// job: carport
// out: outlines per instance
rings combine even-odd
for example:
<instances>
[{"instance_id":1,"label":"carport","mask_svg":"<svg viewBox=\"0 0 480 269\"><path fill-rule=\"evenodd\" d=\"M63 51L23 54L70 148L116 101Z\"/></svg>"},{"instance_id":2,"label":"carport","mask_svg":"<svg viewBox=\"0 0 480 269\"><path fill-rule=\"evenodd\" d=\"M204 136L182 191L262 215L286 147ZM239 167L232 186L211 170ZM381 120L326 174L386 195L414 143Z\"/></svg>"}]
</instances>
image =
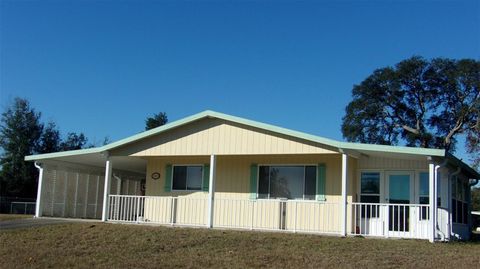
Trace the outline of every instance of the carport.
<instances>
[{"instance_id":1,"label":"carport","mask_svg":"<svg viewBox=\"0 0 480 269\"><path fill-rule=\"evenodd\" d=\"M107 151L100 151L100 148L78 150L39 155L35 157L35 165L39 170L39 179L35 217L46 216L53 217L96 219L102 219L105 195L110 194L135 195L144 195L146 161L140 157L120 156L109 156ZM106 187L105 182L110 182ZM25 159L29 160L30 155Z\"/></svg>"}]
</instances>

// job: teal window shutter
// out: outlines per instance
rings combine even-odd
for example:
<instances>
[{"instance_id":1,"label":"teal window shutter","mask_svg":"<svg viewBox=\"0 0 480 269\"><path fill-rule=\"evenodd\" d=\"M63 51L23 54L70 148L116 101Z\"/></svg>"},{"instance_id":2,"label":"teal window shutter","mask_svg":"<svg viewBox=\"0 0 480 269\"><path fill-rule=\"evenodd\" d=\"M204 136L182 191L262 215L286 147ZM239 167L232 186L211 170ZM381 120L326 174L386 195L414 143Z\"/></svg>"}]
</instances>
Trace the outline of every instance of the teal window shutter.
<instances>
[{"instance_id":1,"label":"teal window shutter","mask_svg":"<svg viewBox=\"0 0 480 269\"><path fill-rule=\"evenodd\" d=\"M258 169L258 165L256 164L252 164L250 168L250 199L251 199L255 200L257 197L257 185Z\"/></svg>"},{"instance_id":2,"label":"teal window shutter","mask_svg":"<svg viewBox=\"0 0 480 269\"><path fill-rule=\"evenodd\" d=\"M209 190L209 185L210 173L210 169L208 164L205 164L203 167L203 175L202 190L206 192L210 191Z\"/></svg>"},{"instance_id":3,"label":"teal window shutter","mask_svg":"<svg viewBox=\"0 0 480 269\"><path fill-rule=\"evenodd\" d=\"M326 173L326 168L325 164L318 164L317 167L317 172L316 191L316 200L320 201L324 201L326 200L325 193Z\"/></svg>"},{"instance_id":4,"label":"teal window shutter","mask_svg":"<svg viewBox=\"0 0 480 269\"><path fill-rule=\"evenodd\" d=\"M165 180L164 191L167 192L171 192L172 188L172 166L171 164L167 164L165 170Z\"/></svg>"}]
</instances>

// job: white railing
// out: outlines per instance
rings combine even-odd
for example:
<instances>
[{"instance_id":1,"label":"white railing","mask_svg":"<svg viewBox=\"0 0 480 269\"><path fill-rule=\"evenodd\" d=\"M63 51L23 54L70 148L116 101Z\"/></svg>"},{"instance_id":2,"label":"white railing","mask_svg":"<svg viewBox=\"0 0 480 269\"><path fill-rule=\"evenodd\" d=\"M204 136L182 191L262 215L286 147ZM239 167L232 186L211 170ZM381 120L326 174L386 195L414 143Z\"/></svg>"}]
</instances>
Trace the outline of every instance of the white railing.
<instances>
[{"instance_id":1,"label":"white railing","mask_svg":"<svg viewBox=\"0 0 480 269\"><path fill-rule=\"evenodd\" d=\"M350 208L352 213L353 221L352 235L372 236L410 238L417 238L424 239L428 238L430 212L429 211L429 205L419 204L390 204L368 203L352 203Z\"/></svg>"},{"instance_id":2,"label":"white railing","mask_svg":"<svg viewBox=\"0 0 480 269\"><path fill-rule=\"evenodd\" d=\"M115 195L109 195L109 209L108 220L122 222L147 223L152 223L178 225L202 226L206 225L207 212L207 199L199 198L170 197L150 196Z\"/></svg>"},{"instance_id":3,"label":"white railing","mask_svg":"<svg viewBox=\"0 0 480 269\"><path fill-rule=\"evenodd\" d=\"M246 229L257 230L281 230L295 232L328 233L340 233L340 221L339 217L340 203L328 203L315 201L293 200L286 200L260 199L256 200L242 199L215 199L214 204L214 220L213 225L216 227Z\"/></svg>"},{"instance_id":4,"label":"white railing","mask_svg":"<svg viewBox=\"0 0 480 269\"><path fill-rule=\"evenodd\" d=\"M242 199L214 199L213 222L214 227L260 230L279 230L295 232L328 233L340 233L340 221L339 217L340 203L327 203L315 201L287 200L267 200L260 199L256 200ZM203 198L145 196L116 195L110 195L108 220L112 221L136 223L152 223L176 225L207 226L208 210L208 200Z\"/></svg>"},{"instance_id":5,"label":"white railing","mask_svg":"<svg viewBox=\"0 0 480 269\"><path fill-rule=\"evenodd\" d=\"M115 195L109 195L109 209L108 220L112 221L133 222L138 222L143 221L144 213L145 200L145 196L116 195Z\"/></svg>"},{"instance_id":6,"label":"white railing","mask_svg":"<svg viewBox=\"0 0 480 269\"><path fill-rule=\"evenodd\" d=\"M329 234L340 234L342 225L341 220L341 204L300 200L274 200L260 199L256 200L242 199L226 199L218 198L214 200L213 217L213 227L245 229L316 233ZM175 225L206 226L208 217L208 200L204 198L145 196L119 195L110 195L108 220L112 221L136 223L153 223ZM349 215L347 219L352 235L410 238L428 238L429 224L429 205L411 204L386 204L364 203L349 203L348 207Z\"/></svg>"}]
</instances>

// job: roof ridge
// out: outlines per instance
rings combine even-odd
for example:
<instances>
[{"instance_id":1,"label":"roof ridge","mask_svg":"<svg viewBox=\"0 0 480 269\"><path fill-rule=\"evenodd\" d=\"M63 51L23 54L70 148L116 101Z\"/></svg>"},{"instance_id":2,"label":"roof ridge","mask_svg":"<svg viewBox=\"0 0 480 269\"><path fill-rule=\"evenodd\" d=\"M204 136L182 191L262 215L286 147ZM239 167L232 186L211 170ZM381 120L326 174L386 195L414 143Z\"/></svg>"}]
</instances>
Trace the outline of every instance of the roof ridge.
<instances>
[{"instance_id":1,"label":"roof ridge","mask_svg":"<svg viewBox=\"0 0 480 269\"><path fill-rule=\"evenodd\" d=\"M252 127L312 142L336 149L342 153L344 149L351 150L382 151L397 153L402 153L422 155L445 156L445 150L437 149L400 146L382 145L360 143L356 143L340 141L291 129L227 114L210 110L204 110L204 111L188 116L166 124L116 141L102 146L88 149L68 151L44 154L32 155L25 157L26 160L33 160L40 155L44 158L92 153L97 153L111 150L166 131L171 129L176 128L207 117L211 117L233 122Z\"/></svg>"}]
</instances>

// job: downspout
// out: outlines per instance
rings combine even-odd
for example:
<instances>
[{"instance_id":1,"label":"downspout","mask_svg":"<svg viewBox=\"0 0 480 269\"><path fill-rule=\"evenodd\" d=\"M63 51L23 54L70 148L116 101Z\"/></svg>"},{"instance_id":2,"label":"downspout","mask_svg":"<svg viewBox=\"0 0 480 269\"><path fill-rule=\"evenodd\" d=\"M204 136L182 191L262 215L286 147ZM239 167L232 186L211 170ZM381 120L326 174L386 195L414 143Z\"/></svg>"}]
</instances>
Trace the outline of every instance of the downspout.
<instances>
[{"instance_id":1,"label":"downspout","mask_svg":"<svg viewBox=\"0 0 480 269\"><path fill-rule=\"evenodd\" d=\"M39 170L39 177L37 189L37 194L35 212L35 218L37 218L41 216L41 211L40 213L41 207L41 198L43 182L43 167L39 164L36 162L34 162L34 166Z\"/></svg>"},{"instance_id":2,"label":"downspout","mask_svg":"<svg viewBox=\"0 0 480 269\"><path fill-rule=\"evenodd\" d=\"M114 174L112 175L117 181L117 195L121 195L122 194L121 191L122 179L118 176Z\"/></svg>"},{"instance_id":3,"label":"downspout","mask_svg":"<svg viewBox=\"0 0 480 269\"><path fill-rule=\"evenodd\" d=\"M445 234L441 232L438 228L438 201L437 184L439 184L438 179L438 170L443 167L447 166L448 160L446 159L440 164L435 166L435 177L433 189L434 193L434 211L432 214L433 220L435 224L435 238L437 235L437 233L441 234L441 240L445 242Z\"/></svg>"},{"instance_id":4,"label":"downspout","mask_svg":"<svg viewBox=\"0 0 480 269\"><path fill-rule=\"evenodd\" d=\"M461 169L459 166L456 171L452 173L449 174L448 183L448 198L449 212L448 225L447 230L449 231L448 238L450 241L450 238L453 232L452 210L453 210L452 206L452 191L451 187L452 183L452 178L457 175L461 173Z\"/></svg>"}]
</instances>

